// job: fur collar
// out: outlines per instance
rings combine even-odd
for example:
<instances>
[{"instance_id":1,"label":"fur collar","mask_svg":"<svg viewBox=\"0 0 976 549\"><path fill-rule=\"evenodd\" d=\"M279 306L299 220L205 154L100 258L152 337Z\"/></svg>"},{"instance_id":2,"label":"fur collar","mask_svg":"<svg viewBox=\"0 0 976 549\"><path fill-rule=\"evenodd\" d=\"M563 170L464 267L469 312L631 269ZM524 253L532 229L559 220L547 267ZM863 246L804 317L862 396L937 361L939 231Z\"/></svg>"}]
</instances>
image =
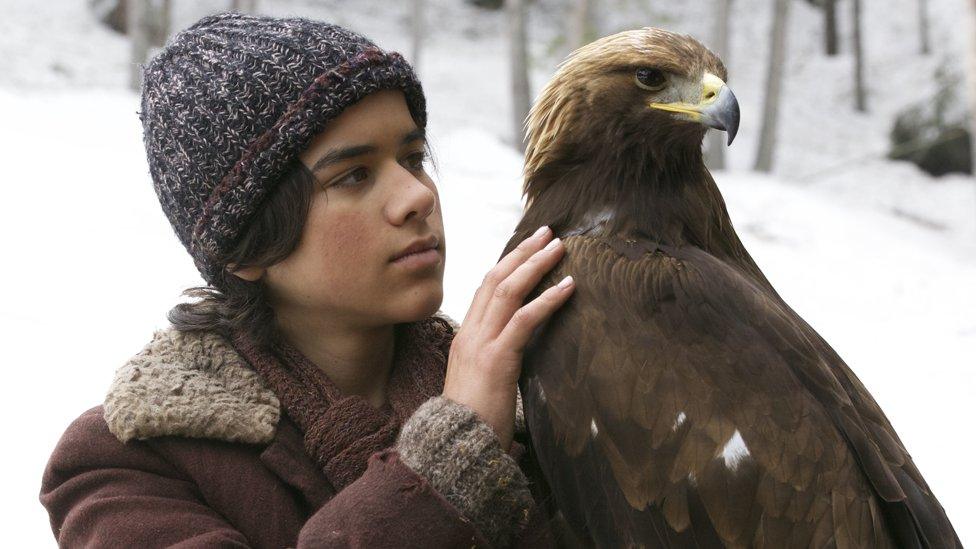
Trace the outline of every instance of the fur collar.
<instances>
[{"instance_id":1,"label":"fur collar","mask_svg":"<svg viewBox=\"0 0 976 549\"><path fill-rule=\"evenodd\" d=\"M155 332L151 341L139 352L118 369L104 402L104 417L110 431L122 442L164 436L178 436L260 444L269 443L274 437L281 414L280 401L226 339L212 332L181 332L170 327ZM516 412L516 431L524 431L524 420L519 397ZM457 329L457 323L442 313L437 313Z\"/></svg>"}]
</instances>

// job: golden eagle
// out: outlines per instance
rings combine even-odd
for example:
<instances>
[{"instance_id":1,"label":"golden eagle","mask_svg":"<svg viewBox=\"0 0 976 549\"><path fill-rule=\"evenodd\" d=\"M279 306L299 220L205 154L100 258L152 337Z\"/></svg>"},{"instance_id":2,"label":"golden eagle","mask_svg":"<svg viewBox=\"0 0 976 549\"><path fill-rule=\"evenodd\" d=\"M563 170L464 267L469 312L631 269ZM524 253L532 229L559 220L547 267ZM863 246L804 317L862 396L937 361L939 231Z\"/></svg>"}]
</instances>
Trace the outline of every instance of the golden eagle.
<instances>
[{"instance_id":1,"label":"golden eagle","mask_svg":"<svg viewBox=\"0 0 976 549\"><path fill-rule=\"evenodd\" d=\"M526 351L520 385L533 448L559 510L584 545L604 547L961 547L952 526L879 406L844 361L775 291L737 237L721 195L703 161L701 143L708 127L727 130L730 144L738 127L739 109L721 60L693 38L647 27L606 37L575 51L559 68L528 115L525 169L526 210L505 253L544 224L565 240L566 256L539 286L543 288L571 273L577 282L573 297L542 327Z\"/></svg>"}]
</instances>

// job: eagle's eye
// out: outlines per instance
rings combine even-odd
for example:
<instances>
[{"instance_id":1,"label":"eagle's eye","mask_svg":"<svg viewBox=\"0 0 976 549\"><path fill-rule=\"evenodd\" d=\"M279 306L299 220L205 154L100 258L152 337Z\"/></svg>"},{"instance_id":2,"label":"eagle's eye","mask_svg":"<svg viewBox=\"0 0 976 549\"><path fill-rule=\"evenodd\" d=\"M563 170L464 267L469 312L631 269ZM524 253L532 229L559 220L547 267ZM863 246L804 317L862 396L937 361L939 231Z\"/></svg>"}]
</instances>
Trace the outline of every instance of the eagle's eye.
<instances>
[{"instance_id":1,"label":"eagle's eye","mask_svg":"<svg viewBox=\"0 0 976 549\"><path fill-rule=\"evenodd\" d=\"M641 67L636 70L635 78L638 86L649 91L659 91L665 87L667 80L664 72L658 69L645 67Z\"/></svg>"}]
</instances>

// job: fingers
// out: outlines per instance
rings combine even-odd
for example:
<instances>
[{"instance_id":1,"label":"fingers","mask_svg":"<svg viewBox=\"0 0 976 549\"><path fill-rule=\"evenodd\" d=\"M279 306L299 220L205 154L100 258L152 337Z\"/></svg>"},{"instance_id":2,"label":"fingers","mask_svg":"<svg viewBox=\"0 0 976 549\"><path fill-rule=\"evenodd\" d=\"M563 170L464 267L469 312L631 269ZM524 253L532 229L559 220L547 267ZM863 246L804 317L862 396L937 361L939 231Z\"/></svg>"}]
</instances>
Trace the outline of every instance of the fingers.
<instances>
[{"instance_id":1,"label":"fingers","mask_svg":"<svg viewBox=\"0 0 976 549\"><path fill-rule=\"evenodd\" d=\"M515 268L511 274L496 286L487 304L481 321L489 333L497 334L501 332L512 318L513 314L522 306L526 297L532 289L536 287L542 279L563 257L566 250L558 238L550 241L542 250L538 251Z\"/></svg>"},{"instance_id":2,"label":"fingers","mask_svg":"<svg viewBox=\"0 0 976 549\"><path fill-rule=\"evenodd\" d=\"M557 284L547 289L534 300L518 309L512 316L510 321L499 336L498 340L500 344L517 352L521 352L527 344L535 329L553 314L572 294L575 287L575 282L571 276L567 276Z\"/></svg>"},{"instance_id":3,"label":"fingers","mask_svg":"<svg viewBox=\"0 0 976 549\"><path fill-rule=\"evenodd\" d=\"M503 281L518 267L549 243L552 237L552 230L547 226L542 226L533 235L522 241L519 245L500 260L486 275L481 285L476 292L462 325L469 320L479 321L483 316L487 305L492 298L497 286Z\"/></svg>"}]
</instances>

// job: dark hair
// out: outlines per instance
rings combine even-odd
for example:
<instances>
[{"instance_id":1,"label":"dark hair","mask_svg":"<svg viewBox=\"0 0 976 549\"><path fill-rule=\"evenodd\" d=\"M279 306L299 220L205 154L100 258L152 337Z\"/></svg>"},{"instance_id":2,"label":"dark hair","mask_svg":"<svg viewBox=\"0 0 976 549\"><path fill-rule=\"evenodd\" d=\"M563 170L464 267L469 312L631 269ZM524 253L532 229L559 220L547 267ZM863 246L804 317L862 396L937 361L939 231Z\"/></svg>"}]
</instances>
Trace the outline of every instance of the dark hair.
<instances>
[{"instance_id":1,"label":"dark hair","mask_svg":"<svg viewBox=\"0 0 976 549\"><path fill-rule=\"evenodd\" d=\"M313 175L297 158L290 163L275 189L261 206L248 224L238 242L222 261L222 265L235 264L237 268L256 266L265 267L275 264L291 254L299 244L308 213L315 182ZM247 333L261 346L267 346L277 338L274 311L268 303L265 284L261 280L247 281L223 269L218 285L198 286L184 290L183 295L201 300L177 304L167 315L174 328L181 331L213 330L228 338L236 331Z\"/></svg>"}]
</instances>

